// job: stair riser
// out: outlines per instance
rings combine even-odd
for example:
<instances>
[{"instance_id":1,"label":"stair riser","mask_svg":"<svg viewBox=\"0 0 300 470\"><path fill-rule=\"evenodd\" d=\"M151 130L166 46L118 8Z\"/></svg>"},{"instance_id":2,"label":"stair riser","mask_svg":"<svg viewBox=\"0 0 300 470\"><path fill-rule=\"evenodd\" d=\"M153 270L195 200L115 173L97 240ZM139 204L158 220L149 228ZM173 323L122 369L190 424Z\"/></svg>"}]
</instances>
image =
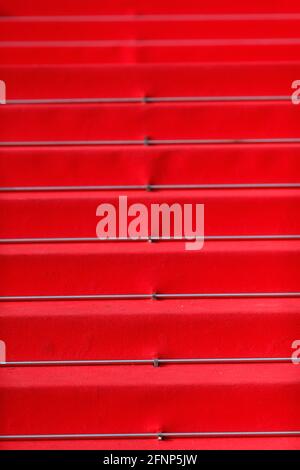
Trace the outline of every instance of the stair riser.
<instances>
[{"instance_id":1,"label":"stair riser","mask_svg":"<svg viewBox=\"0 0 300 470\"><path fill-rule=\"evenodd\" d=\"M261 139L300 138L299 123L299 108L290 102L272 103L253 102L246 105L242 103L178 104L150 104L96 105L63 105L51 106L47 105L9 106L0 106L1 128L1 141L52 141L127 140L142 141L147 137L154 140L199 139Z\"/></svg>"},{"instance_id":2,"label":"stair riser","mask_svg":"<svg viewBox=\"0 0 300 470\"><path fill-rule=\"evenodd\" d=\"M189 0L183 3L181 0L175 0L163 2L159 0L154 0L150 3L141 3L136 0L116 0L112 2L99 3L98 0L86 0L84 4L78 3L71 0L53 0L50 4L46 3L42 3L38 0L33 0L29 3L25 3L21 0L11 0L8 5L5 0L1 0L0 7L4 15L42 15L46 16L51 15L131 15L135 16L149 14L180 14L221 14L278 13L296 13L300 11L299 4L296 0L290 0L288 4L278 3L271 0L256 0L250 3L246 2L238 4L234 2L229 3L224 0L216 0L213 4L209 3L199 4L199 0Z\"/></svg>"},{"instance_id":3,"label":"stair riser","mask_svg":"<svg viewBox=\"0 0 300 470\"><path fill-rule=\"evenodd\" d=\"M148 218L148 234L151 235L151 219L152 204L168 204L169 208L174 204L180 204L183 223L186 218L185 205L191 205L193 209L193 223L196 223L195 204L204 204L204 232L205 236L253 235L300 235L300 221L298 216L300 205L300 190L282 189L235 190L171 191L148 192L144 191L129 191L68 192L2 193L0 203L0 211L2 215L0 230L0 238L43 238L52 237L56 238L97 237L96 228L102 217L96 215L97 209L102 204L111 204L116 210L117 231L116 236L121 236L119 232L120 196L127 196L127 209L133 204L143 204L147 208ZM174 236L173 221L171 216L171 236ZM134 218L127 216L128 225Z\"/></svg>"},{"instance_id":4,"label":"stair riser","mask_svg":"<svg viewBox=\"0 0 300 470\"><path fill-rule=\"evenodd\" d=\"M69 98L134 97L142 98L146 96L159 97L197 96L289 96L292 90L291 85L300 75L300 65L298 61L288 62L282 63L225 63L163 64L133 64L111 65L107 64L54 66L21 65L0 66L1 78L7 85L7 99L13 99Z\"/></svg>"},{"instance_id":5,"label":"stair riser","mask_svg":"<svg viewBox=\"0 0 300 470\"><path fill-rule=\"evenodd\" d=\"M167 146L137 147L118 146L114 147L60 147L0 148L0 187L52 186L111 185L185 184L257 184L300 183L300 144L256 145ZM179 191L178 198L182 197Z\"/></svg>"},{"instance_id":6,"label":"stair riser","mask_svg":"<svg viewBox=\"0 0 300 470\"><path fill-rule=\"evenodd\" d=\"M293 342L300 337L299 317L300 308L298 299L267 299L263 300L247 299L205 300L116 301L38 302L21 302L1 303L0 310L1 340L6 342L6 361L72 360L100 360L172 358L196 358L291 357Z\"/></svg>"},{"instance_id":7,"label":"stair riser","mask_svg":"<svg viewBox=\"0 0 300 470\"><path fill-rule=\"evenodd\" d=\"M298 430L300 413L299 407L295 406L295 398L300 391L297 367L293 365L277 366L247 366L185 366L184 370L179 366L157 369L141 367L98 368L94 367L80 368L76 367L47 369L37 368L10 370L1 370L1 380L5 381L0 393L2 405L6 411L1 422L0 434L53 433L120 433L155 432L171 430L175 432L210 431ZM260 383L254 375L260 373ZM265 416L262 425L261 415Z\"/></svg>"},{"instance_id":8,"label":"stair riser","mask_svg":"<svg viewBox=\"0 0 300 470\"><path fill-rule=\"evenodd\" d=\"M184 242L153 242L114 242L26 245L2 245L0 252L2 259L1 267L2 279L0 290L0 296L27 295L117 294L150 294L154 292L169 293L294 292L299 292L298 276L300 259L299 241L229 242L205 242L204 248L199 251L186 251Z\"/></svg>"},{"instance_id":9,"label":"stair riser","mask_svg":"<svg viewBox=\"0 0 300 470\"><path fill-rule=\"evenodd\" d=\"M75 40L79 37L83 40L111 40L122 39L126 40L169 39L201 39L219 38L223 39L244 38L294 38L299 36L299 20L255 21L243 20L245 21L209 21L193 20L185 22L179 20L154 22L146 19L138 20L128 19L127 21L121 20L102 21L96 18L84 21L80 21L75 18L71 21L48 19L39 20L33 19L23 20L10 18L1 22L0 40L6 41L25 40Z\"/></svg>"}]
</instances>

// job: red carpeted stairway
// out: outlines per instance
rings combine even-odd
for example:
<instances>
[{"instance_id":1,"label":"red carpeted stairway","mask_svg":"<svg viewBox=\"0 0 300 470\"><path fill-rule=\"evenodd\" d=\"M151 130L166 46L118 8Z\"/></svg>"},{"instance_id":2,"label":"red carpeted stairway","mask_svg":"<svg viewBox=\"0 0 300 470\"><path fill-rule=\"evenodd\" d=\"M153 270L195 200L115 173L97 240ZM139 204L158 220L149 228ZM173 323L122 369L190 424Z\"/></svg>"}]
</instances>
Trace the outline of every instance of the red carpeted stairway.
<instances>
[{"instance_id":1,"label":"red carpeted stairway","mask_svg":"<svg viewBox=\"0 0 300 470\"><path fill-rule=\"evenodd\" d=\"M293 82L300 79L300 5L295 1L256 0L251 2L216 0L213 5L195 0L164 2L73 0L0 0L0 79L6 83L7 103L0 107L0 340L6 344L6 356L0 366L0 449L300 449L300 365L292 363L295 341L300 339L300 106L292 104ZM128 196L128 203L205 204L205 243L201 251L186 251L183 240L102 241L96 238L97 208L100 203L118 204L119 195Z\"/></svg>"}]
</instances>

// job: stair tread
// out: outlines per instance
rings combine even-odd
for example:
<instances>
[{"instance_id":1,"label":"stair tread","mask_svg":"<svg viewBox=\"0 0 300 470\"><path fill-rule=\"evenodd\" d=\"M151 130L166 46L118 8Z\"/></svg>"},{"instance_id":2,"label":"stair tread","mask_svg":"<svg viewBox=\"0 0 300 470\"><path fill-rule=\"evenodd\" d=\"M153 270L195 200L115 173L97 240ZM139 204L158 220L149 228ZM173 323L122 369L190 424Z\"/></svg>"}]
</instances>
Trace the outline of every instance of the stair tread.
<instances>
[{"instance_id":1,"label":"stair tread","mask_svg":"<svg viewBox=\"0 0 300 470\"><path fill-rule=\"evenodd\" d=\"M71 360L152 359L156 357L172 358L235 357L290 357L293 351L292 345L297 336L297 326L299 319L300 298L266 299L232 299L196 299L154 301L150 300L113 301L66 301L0 302L1 339L7 344L7 361L37 360Z\"/></svg>"},{"instance_id":2,"label":"stair tread","mask_svg":"<svg viewBox=\"0 0 300 470\"><path fill-rule=\"evenodd\" d=\"M298 61L286 61L282 63L275 61L271 63L263 62L248 63L243 62L235 64L231 62L223 64L216 61L209 64L205 63L167 64L94 64L44 65L4 65L0 65L1 78L9 84L9 99L76 98L100 98L158 96L162 97L191 96L254 96L290 95L292 83L300 72L300 65ZM122 73L122 81L118 80ZM23 79L19 81L20 73ZM224 77L220 82L219 76ZM170 79L176 76L176 80Z\"/></svg>"},{"instance_id":3,"label":"stair tread","mask_svg":"<svg viewBox=\"0 0 300 470\"><path fill-rule=\"evenodd\" d=\"M86 0L85 5L69 0L53 0L51 4L41 3L37 0L32 0L29 4L25 3L21 0L13 0L7 5L5 0L1 0L0 7L5 15L42 15L46 16L51 15L71 15L94 14L111 15L115 14L122 15L127 14L131 15L152 14L186 14L226 14L233 13L237 14L252 13L299 13L299 3L295 0L291 0L287 3L275 2L271 0L256 0L252 2L245 2L237 4L233 1L216 0L213 4L208 3L199 4L198 0L187 0L184 4L179 0L168 1L163 3L158 0L154 0L150 3L145 2L141 3L136 0L132 0L124 2L123 0L116 0L112 3L100 3L96 0Z\"/></svg>"},{"instance_id":4,"label":"stair tread","mask_svg":"<svg viewBox=\"0 0 300 470\"><path fill-rule=\"evenodd\" d=\"M3 277L0 288L0 295L63 295L108 294L150 294L154 292L169 293L202 293L293 292L298 292L299 288L298 278L299 266L300 240L252 241L205 241L203 250L189 251L185 250L184 241L164 241L155 243L141 242L114 242L100 241L95 243L19 244L15 245L7 244L0 246L0 253L2 257L1 270Z\"/></svg>"},{"instance_id":5,"label":"stair tread","mask_svg":"<svg viewBox=\"0 0 300 470\"><path fill-rule=\"evenodd\" d=\"M204 204L205 220L205 236L239 236L300 235L300 221L298 215L300 203L300 191L296 188L259 189L249 188L246 189L201 189L179 190L173 189L148 191L144 190L133 190L67 191L5 192L0 195L0 209L2 216L2 220L0 228L0 239L37 238L61 238L96 237L96 226L101 218L96 215L96 209L101 204L112 204L118 212L119 196L127 196L128 208L133 203L145 204L150 215L152 204L168 204L171 208L172 204L180 204L184 214L184 204Z\"/></svg>"},{"instance_id":6,"label":"stair tread","mask_svg":"<svg viewBox=\"0 0 300 470\"><path fill-rule=\"evenodd\" d=\"M0 372L1 388L0 393L5 412L2 419L0 430L1 434L112 433L157 432L162 429L171 432L228 431L299 431L299 409L297 395L300 389L298 367L292 364L246 364L248 365L202 366L164 366L156 368L144 366L65 367L1 368Z\"/></svg>"}]
</instances>

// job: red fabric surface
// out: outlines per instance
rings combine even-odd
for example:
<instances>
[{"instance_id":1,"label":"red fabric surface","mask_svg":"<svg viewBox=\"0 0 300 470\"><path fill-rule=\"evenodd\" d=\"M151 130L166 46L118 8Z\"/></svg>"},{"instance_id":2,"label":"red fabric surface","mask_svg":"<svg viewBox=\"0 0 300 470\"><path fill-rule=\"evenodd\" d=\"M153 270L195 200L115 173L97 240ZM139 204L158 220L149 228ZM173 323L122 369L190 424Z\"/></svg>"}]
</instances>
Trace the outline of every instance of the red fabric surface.
<instances>
[{"instance_id":1,"label":"red fabric surface","mask_svg":"<svg viewBox=\"0 0 300 470\"><path fill-rule=\"evenodd\" d=\"M2 432L7 434L22 433L112 433L125 432L134 433L141 429L145 432L157 432L170 429L180 432L223 430L258 430L274 431L280 429L298 430L300 409L296 399L300 388L298 368L291 364L248 364L246 365L208 365L164 366L157 368L147 366L65 367L4 368L0 370L1 390L1 406L5 409L1 426Z\"/></svg>"},{"instance_id":2,"label":"red fabric surface","mask_svg":"<svg viewBox=\"0 0 300 470\"><path fill-rule=\"evenodd\" d=\"M188 0L183 3L181 0L170 0L162 2L158 0L154 0L150 3L136 0L107 0L100 2L97 0L87 0L83 3L79 0L54 0L42 3L38 0L31 0L27 3L22 0L10 0L9 5L5 0L1 0L0 5L0 10L3 15L58 15L115 14L180 14L191 13L195 14L246 13L295 13L300 11L299 3L295 0L290 0L284 3L280 0L257 0L250 2L245 2L237 3L236 1L218 0L212 3L201 3L197 0Z\"/></svg>"},{"instance_id":3,"label":"red fabric surface","mask_svg":"<svg viewBox=\"0 0 300 470\"><path fill-rule=\"evenodd\" d=\"M218 299L188 300L159 300L105 301L7 302L1 304L0 317L1 338L7 343L7 360L49 360L132 359L216 357L291 357L291 344L300 333L299 312L299 299Z\"/></svg>"},{"instance_id":4,"label":"red fabric surface","mask_svg":"<svg viewBox=\"0 0 300 470\"><path fill-rule=\"evenodd\" d=\"M8 106L1 106L0 111L0 117L2 121L0 132L1 141L30 141L109 140L142 140L146 137L162 140L175 139L259 139L282 138L300 138L300 133L298 121L299 111L298 107L288 102L272 102L268 103L252 102L245 107L245 103L159 104L105 104L100 106L93 104L59 105L50 107L46 105L28 105L25 109L22 105Z\"/></svg>"},{"instance_id":5,"label":"red fabric surface","mask_svg":"<svg viewBox=\"0 0 300 470\"><path fill-rule=\"evenodd\" d=\"M279 37L294 38L298 36L299 26L299 19L270 19L265 21L244 19L237 21L230 19L221 21L216 19L205 19L197 18L186 21L180 18L171 19L162 19L156 22L146 17L135 18L130 16L125 22L123 18L115 18L110 20L94 17L90 17L84 21L75 17L71 19L43 18L38 20L30 18L24 21L24 17L4 17L1 21L0 40L6 41L27 40L75 40L79 37L83 40L115 40L120 39L125 40L130 39L134 40L173 39L204 39L261 38Z\"/></svg>"},{"instance_id":6,"label":"red fabric surface","mask_svg":"<svg viewBox=\"0 0 300 470\"><path fill-rule=\"evenodd\" d=\"M56 42L28 41L4 42L0 43L1 56L3 64L88 64L96 62L101 63L122 63L126 64L145 63L199 62L200 61L212 63L216 61L221 62L235 61L250 62L262 61L271 62L275 60L284 61L297 61L300 51L300 44L298 39L285 39L251 40L196 40L190 44L188 40L184 43L177 40L158 41L154 40L146 41L132 41L126 42L120 41L104 42L92 41Z\"/></svg>"},{"instance_id":7,"label":"red fabric surface","mask_svg":"<svg viewBox=\"0 0 300 470\"><path fill-rule=\"evenodd\" d=\"M48 295L97 294L150 294L154 292L168 293L263 292L297 292L299 287L300 240L282 241L208 241L201 251L185 251L183 242L118 242L59 244L0 245L0 254L2 258L0 295Z\"/></svg>"},{"instance_id":8,"label":"red fabric surface","mask_svg":"<svg viewBox=\"0 0 300 470\"><path fill-rule=\"evenodd\" d=\"M266 96L278 95L289 96L292 90L290 84L300 76L300 66L298 61L281 63L275 61L271 63L228 63L224 64L216 62L209 64L202 63L186 64L142 64L102 65L97 63L89 65L14 65L8 66L0 65L1 77L7 84L7 99L57 98L132 97L156 96L160 97L193 96Z\"/></svg>"},{"instance_id":9,"label":"red fabric surface","mask_svg":"<svg viewBox=\"0 0 300 470\"><path fill-rule=\"evenodd\" d=\"M6 82L8 100L59 98L231 97L252 96L255 100L161 103L71 104L10 104L0 107L0 142L21 141L184 139L234 139L231 145L152 145L0 147L0 187L55 186L193 184L272 184L299 183L299 143L241 144L238 139L299 138L299 107L291 104L292 82L300 78L299 2L272 0L245 2L218 0L208 4L197 0L140 2L133 0L96 1L62 0L0 0L0 79ZM183 242L129 242L0 244L0 296L183 293L270 293L270 298L242 298L104 301L0 301L0 340L6 343L8 361L242 357L291 357L293 343L299 336L299 298L272 298L271 293L299 292L300 240L205 241L203 251L185 251ZM144 366L0 367L0 434L193 432L210 431L300 431L299 368L290 363ZM205 235L299 235L299 188L249 189L236 189L133 191L50 191L42 192L8 191L0 193L0 238L61 237L94 237L97 223L96 208L102 202L116 202L119 195L127 194L130 202L205 203ZM300 449L299 438L261 438L113 440L23 441L0 441L0 449L57 449L61 448L172 449ZM267 100L263 96L286 97L285 101Z\"/></svg>"},{"instance_id":10,"label":"red fabric surface","mask_svg":"<svg viewBox=\"0 0 300 470\"><path fill-rule=\"evenodd\" d=\"M47 186L116 185L181 184L257 184L299 183L300 167L300 144L234 144L230 145L176 146L131 146L130 148L122 146L44 147L0 147L0 184L4 187ZM2 195L0 203L7 216L0 224L0 230L9 223L10 217L5 208L12 205L14 198L19 202L25 196L20 195ZM252 190L248 192L243 191L225 192L220 190L214 193L216 198L221 194L245 196L251 199L251 195L260 194L272 197L276 192L269 190L262 193ZM291 194L295 195L299 192L284 190L276 193L285 200ZM26 200L29 204L36 196L27 194ZM296 208L296 196L291 201L291 209ZM106 196L102 192L97 194L98 201ZM198 192L200 199L207 193ZM182 198L182 193L178 192L176 198ZM60 198L67 198L68 196L60 194ZM159 193L162 198L168 193ZM141 197L146 197L145 193L140 193ZM292 221L297 224L297 217ZM37 197L45 197L40 193ZM54 198L52 193L48 198Z\"/></svg>"},{"instance_id":11,"label":"red fabric surface","mask_svg":"<svg viewBox=\"0 0 300 470\"><path fill-rule=\"evenodd\" d=\"M151 204L182 204L205 204L205 235L300 235L300 221L298 216L300 205L300 195L298 189L210 189L207 190L180 190L148 191L144 190L136 191L107 191L35 192L29 193L21 192L5 193L1 196L0 205L0 211L3 217L0 226L0 238L71 237L96 237L96 226L102 217L96 215L97 207L101 204L111 204L118 209L120 195L127 196L128 209L133 203L143 203L151 215ZM149 228L151 225L151 218L149 214ZM133 218L128 216L130 222ZM119 225L117 220L117 230Z\"/></svg>"}]
</instances>

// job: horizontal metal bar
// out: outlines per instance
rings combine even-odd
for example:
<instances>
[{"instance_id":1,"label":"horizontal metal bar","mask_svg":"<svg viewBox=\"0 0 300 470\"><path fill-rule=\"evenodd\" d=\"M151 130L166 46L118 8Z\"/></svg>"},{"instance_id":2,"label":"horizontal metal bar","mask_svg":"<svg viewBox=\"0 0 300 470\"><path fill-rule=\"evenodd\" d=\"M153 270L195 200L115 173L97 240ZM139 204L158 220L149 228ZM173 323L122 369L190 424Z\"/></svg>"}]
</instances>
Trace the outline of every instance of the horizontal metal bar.
<instances>
[{"instance_id":1,"label":"horizontal metal bar","mask_svg":"<svg viewBox=\"0 0 300 470\"><path fill-rule=\"evenodd\" d=\"M9 40L0 42L0 49L11 48L43 48L47 47L56 48L87 48L130 47L134 48L147 47L214 47L222 46L220 47L249 46L273 46L296 45L300 45L300 37L287 38L287 37L282 38L277 38L203 38L197 39L106 39L84 40L21 40Z\"/></svg>"},{"instance_id":2,"label":"horizontal metal bar","mask_svg":"<svg viewBox=\"0 0 300 470\"><path fill-rule=\"evenodd\" d=\"M22 295L0 296L0 301L42 301L47 300L51 301L68 300L143 300L178 299L176 298L184 299L227 298L281 298L300 297L300 292L241 292L237 293L162 293L140 294L104 294L70 295Z\"/></svg>"},{"instance_id":3,"label":"horizontal metal bar","mask_svg":"<svg viewBox=\"0 0 300 470\"><path fill-rule=\"evenodd\" d=\"M0 362L0 366L11 367L36 366L68 366L117 365L151 365L156 367L160 365L177 364L226 364L261 363L300 363L300 358L282 357L248 357L244 358L177 358L171 359L163 358L147 359L101 360L48 360L26 361L4 361Z\"/></svg>"},{"instance_id":4,"label":"horizontal metal bar","mask_svg":"<svg viewBox=\"0 0 300 470\"><path fill-rule=\"evenodd\" d=\"M53 98L31 99L11 99L6 101L6 104L11 105L31 105L48 104L52 105L59 104L113 104L132 103L136 104L155 103L161 103L202 102L206 103L213 102L253 102L257 101L261 102L268 101L291 101L291 96L285 95L280 96L187 96L165 97L152 97L148 96L138 97L124 97L92 98Z\"/></svg>"},{"instance_id":5,"label":"horizontal metal bar","mask_svg":"<svg viewBox=\"0 0 300 470\"><path fill-rule=\"evenodd\" d=\"M286 143L290 144L295 143L300 143L300 138L262 138L258 139L252 138L243 138L239 139L174 139L166 140L152 139L148 139L148 144L159 145L214 145L249 144L253 144Z\"/></svg>"},{"instance_id":6,"label":"horizontal metal bar","mask_svg":"<svg viewBox=\"0 0 300 470\"><path fill-rule=\"evenodd\" d=\"M160 184L138 185L110 185L76 186L30 186L8 187L0 187L0 192L39 192L62 191L121 191L143 190L147 191L164 190L198 190L247 189L296 189L300 188L300 183L245 183L229 184L223 183L225 184L166 184L164 185Z\"/></svg>"},{"instance_id":7,"label":"horizontal metal bar","mask_svg":"<svg viewBox=\"0 0 300 470\"><path fill-rule=\"evenodd\" d=\"M246 298L250 297L257 298L267 298L296 297L300 297L300 292L244 292L242 293L186 293L188 294L180 293L179 294L173 293L156 293L154 298L161 299L189 298ZM151 297L153 299L153 293Z\"/></svg>"},{"instance_id":8,"label":"horizontal metal bar","mask_svg":"<svg viewBox=\"0 0 300 470\"><path fill-rule=\"evenodd\" d=\"M122 140L86 140L46 141L4 141L0 142L0 146L16 147L23 146L101 146L125 146L140 145L144 146L157 145L235 145L241 144L243 145L254 144L291 144L300 143L300 138L297 137L293 138L263 138L259 139L251 138L227 139L154 139L147 137L141 140L136 139Z\"/></svg>"},{"instance_id":9,"label":"horizontal metal bar","mask_svg":"<svg viewBox=\"0 0 300 470\"><path fill-rule=\"evenodd\" d=\"M16 99L6 100L6 105L27 105L50 104L91 104L124 103L145 103L145 99L138 97L116 97L114 98L55 98L33 99ZM291 97L288 98L291 99Z\"/></svg>"},{"instance_id":10,"label":"horizontal metal bar","mask_svg":"<svg viewBox=\"0 0 300 470\"><path fill-rule=\"evenodd\" d=\"M194 21L260 21L271 20L275 21L290 20L300 20L300 14L295 12L296 13L235 13L213 14L138 14L140 13L133 14L115 15L117 14L107 15L74 15L42 16L38 15L24 16L8 16L2 15L0 18L0 22L10 22L15 21L22 22L47 22L51 21L60 22L84 22L89 21L96 22L100 21L105 22L124 22L133 21L137 22L152 21Z\"/></svg>"},{"instance_id":11,"label":"horizontal metal bar","mask_svg":"<svg viewBox=\"0 0 300 470\"><path fill-rule=\"evenodd\" d=\"M285 436L296 437L300 436L300 431L287 431L283 430L281 431L238 431L234 432L230 431L218 432L182 432L136 433L120 433L68 434L34 434L12 435L0 435L0 440L57 440L80 439L115 439L154 438L160 440L170 438L202 438L251 437L278 437Z\"/></svg>"},{"instance_id":12,"label":"horizontal metal bar","mask_svg":"<svg viewBox=\"0 0 300 470\"><path fill-rule=\"evenodd\" d=\"M150 242L163 241L192 241L196 240L219 241L260 240L296 240L300 239L300 234L286 235L269 235L235 235L203 236L185 237L187 236L178 237L180 236L160 237L150 236L144 237L142 236L138 238L120 237L109 237L105 238L91 237L77 237L30 238L6 238L0 239L0 244L18 244L51 243L69 243L99 242L103 241L110 242L121 242L125 241L132 242L146 241Z\"/></svg>"},{"instance_id":13,"label":"horizontal metal bar","mask_svg":"<svg viewBox=\"0 0 300 470\"><path fill-rule=\"evenodd\" d=\"M94 146L127 145L145 145L144 140L100 140L86 141L81 141L20 141L0 142L0 146L7 146L11 147L18 146L16 147L23 146L87 146Z\"/></svg>"},{"instance_id":14,"label":"horizontal metal bar","mask_svg":"<svg viewBox=\"0 0 300 470\"><path fill-rule=\"evenodd\" d=\"M89 295L41 295L19 296L0 296L0 301L10 301L43 300L115 300L113 299L122 300L138 300L151 299L153 298L151 294L94 294Z\"/></svg>"},{"instance_id":15,"label":"horizontal metal bar","mask_svg":"<svg viewBox=\"0 0 300 470\"><path fill-rule=\"evenodd\" d=\"M30 238L0 239L0 244L23 244L38 243L65 243L72 242L76 243L89 242L99 242L103 241L110 242L120 242L127 241L136 242L149 241L147 242L156 241L185 241L199 239L203 240L204 237L153 237L150 236L146 237L142 237L137 238L121 237L110 237L106 238L90 237L83 237L73 238L69 237L63 238ZM300 235L295 237L300 239Z\"/></svg>"},{"instance_id":16,"label":"horizontal metal bar","mask_svg":"<svg viewBox=\"0 0 300 470\"><path fill-rule=\"evenodd\" d=\"M193 184L189 185L185 184L177 185L148 185L145 189L149 191L157 189L157 190L178 189L267 189L290 188L300 188L300 183L239 183L233 184L227 183L229 184L223 183L225 184Z\"/></svg>"}]
</instances>

